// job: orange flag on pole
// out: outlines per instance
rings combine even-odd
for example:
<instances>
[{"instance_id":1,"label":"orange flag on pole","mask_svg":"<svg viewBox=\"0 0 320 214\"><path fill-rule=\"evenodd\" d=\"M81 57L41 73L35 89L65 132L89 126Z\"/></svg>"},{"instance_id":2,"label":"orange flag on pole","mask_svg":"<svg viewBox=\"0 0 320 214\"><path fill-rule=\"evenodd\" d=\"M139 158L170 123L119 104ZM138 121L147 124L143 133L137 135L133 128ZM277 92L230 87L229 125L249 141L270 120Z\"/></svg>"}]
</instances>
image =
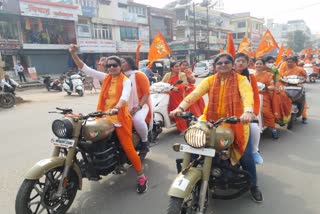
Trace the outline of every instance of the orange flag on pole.
<instances>
[{"instance_id":1,"label":"orange flag on pole","mask_svg":"<svg viewBox=\"0 0 320 214\"><path fill-rule=\"evenodd\" d=\"M279 48L277 43L269 30L267 30L263 36L263 37L256 51L256 58L260 58L261 57L267 53L277 48Z\"/></svg>"},{"instance_id":2,"label":"orange flag on pole","mask_svg":"<svg viewBox=\"0 0 320 214\"><path fill-rule=\"evenodd\" d=\"M282 56L284 53L284 46L282 43L278 52L277 59L276 57L275 65L278 66L282 60Z\"/></svg>"},{"instance_id":3,"label":"orange flag on pole","mask_svg":"<svg viewBox=\"0 0 320 214\"><path fill-rule=\"evenodd\" d=\"M244 53L250 57L250 58L254 58L254 53L252 49L251 45L249 41L246 37L247 36L244 36L239 46L238 51L240 53Z\"/></svg>"},{"instance_id":4,"label":"orange flag on pole","mask_svg":"<svg viewBox=\"0 0 320 214\"><path fill-rule=\"evenodd\" d=\"M166 56L171 53L171 51L165 39L161 33L159 31L158 33L154 39L150 47L148 57L149 63L148 68L151 68L154 61L165 56Z\"/></svg>"},{"instance_id":5,"label":"orange flag on pole","mask_svg":"<svg viewBox=\"0 0 320 214\"><path fill-rule=\"evenodd\" d=\"M136 65L139 69L140 52L140 49L143 43L141 40L140 40L137 47L136 52Z\"/></svg>"},{"instance_id":6,"label":"orange flag on pole","mask_svg":"<svg viewBox=\"0 0 320 214\"><path fill-rule=\"evenodd\" d=\"M227 44L226 53L227 53L234 57L236 54L236 52L233 40L232 34L230 31L228 34L227 40Z\"/></svg>"},{"instance_id":7,"label":"orange flag on pole","mask_svg":"<svg viewBox=\"0 0 320 214\"><path fill-rule=\"evenodd\" d=\"M294 54L291 48L289 47L288 47L285 53L285 54L287 57L291 56L295 55Z\"/></svg>"}]
</instances>

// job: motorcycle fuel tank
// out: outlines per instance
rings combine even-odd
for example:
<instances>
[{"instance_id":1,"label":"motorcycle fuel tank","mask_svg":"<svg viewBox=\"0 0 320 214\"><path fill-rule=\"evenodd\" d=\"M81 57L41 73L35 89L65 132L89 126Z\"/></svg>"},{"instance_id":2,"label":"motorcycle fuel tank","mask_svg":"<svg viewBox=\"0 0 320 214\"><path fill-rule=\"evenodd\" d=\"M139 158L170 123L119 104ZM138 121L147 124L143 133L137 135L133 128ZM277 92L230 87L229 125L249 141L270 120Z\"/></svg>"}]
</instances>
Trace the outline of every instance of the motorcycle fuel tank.
<instances>
[{"instance_id":1,"label":"motorcycle fuel tank","mask_svg":"<svg viewBox=\"0 0 320 214\"><path fill-rule=\"evenodd\" d=\"M115 128L113 124L105 118L101 118L97 119L93 118L92 119L88 119L85 126L82 129L82 136L86 139L84 140L95 142L106 138L114 132Z\"/></svg>"},{"instance_id":2,"label":"motorcycle fuel tank","mask_svg":"<svg viewBox=\"0 0 320 214\"><path fill-rule=\"evenodd\" d=\"M220 151L226 149L231 146L231 145L234 141L234 134L231 128L230 128L223 126L218 126L216 130L215 140L214 147L217 151Z\"/></svg>"}]
</instances>

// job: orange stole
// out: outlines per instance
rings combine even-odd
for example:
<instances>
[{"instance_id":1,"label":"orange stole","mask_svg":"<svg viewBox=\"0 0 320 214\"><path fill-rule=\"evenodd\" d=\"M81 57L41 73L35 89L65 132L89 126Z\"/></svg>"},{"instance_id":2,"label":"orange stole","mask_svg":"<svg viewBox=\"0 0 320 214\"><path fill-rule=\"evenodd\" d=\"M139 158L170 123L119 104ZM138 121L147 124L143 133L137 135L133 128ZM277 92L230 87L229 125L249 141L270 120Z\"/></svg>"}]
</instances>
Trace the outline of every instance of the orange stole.
<instances>
[{"instance_id":1,"label":"orange stole","mask_svg":"<svg viewBox=\"0 0 320 214\"><path fill-rule=\"evenodd\" d=\"M250 74L250 81L253 91L254 100L253 113L254 111L255 115L258 115L260 111L260 103L259 90L257 85L257 81L254 75L255 74Z\"/></svg>"},{"instance_id":2,"label":"orange stole","mask_svg":"<svg viewBox=\"0 0 320 214\"><path fill-rule=\"evenodd\" d=\"M221 82L221 77L219 73L213 75L213 82L208 94L209 100L208 109L206 115L207 121L212 121L210 120L216 121L222 117L231 116L235 116L240 117L243 113L243 108L240 94L238 86L238 74L232 72L228 78L224 80L225 91L222 91L222 94L220 96ZM241 155L235 155L238 161L242 155L243 155L248 142L245 140L244 127L240 122L236 124L232 124L231 127L235 134L235 143L231 146ZM223 100L223 108L219 102L219 97L222 96ZM224 112L220 112L218 111L224 108Z\"/></svg>"},{"instance_id":3,"label":"orange stole","mask_svg":"<svg viewBox=\"0 0 320 214\"><path fill-rule=\"evenodd\" d=\"M97 109L98 110L105 111L109 109L105 109L106 100L108 99L108 92L111 85L112 76L107 74L103 82L98 102ZM117 116L118 120L122 125L123 127L127 127L128 126L132 128L132 118L129 111L127 103L119 109L119 112ZM120 98L122 94L123 88L123 81L128 78L122 73L121 72L118 78L117 77L117 81L116 88L117 86L116 94L115 96L117 101L110 109L114 107L116 105Z\"/></svg>"},{"instance_id":4,"label":"orange stole","mask_svg":"<svg viewBox=\"0 0 320 214\"><path fill-rule=\"evenodd\" d=\"M186 111L190 111L194 116L199 117L201 116L205 107L205 103L203 98L201 98L198 100L187 109ZM186 88L186 96L188 95L196 88L194 84L189 83L185 88ZM192 70L191 72L190 70L186 72L187 76L188 77L192 75Z\"/></svg>"}]
</instances>

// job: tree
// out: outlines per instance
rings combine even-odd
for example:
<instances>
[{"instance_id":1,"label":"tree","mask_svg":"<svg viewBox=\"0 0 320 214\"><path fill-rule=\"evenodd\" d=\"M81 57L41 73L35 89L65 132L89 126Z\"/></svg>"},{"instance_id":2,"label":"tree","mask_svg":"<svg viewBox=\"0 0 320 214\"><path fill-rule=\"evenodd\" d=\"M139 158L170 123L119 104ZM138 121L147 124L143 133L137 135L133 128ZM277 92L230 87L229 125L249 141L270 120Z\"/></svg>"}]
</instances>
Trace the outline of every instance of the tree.
<instances>
[{"instance_id":1,"label":"tree","mask_svg":"<svg viewBox=\"0 0 320 214\"><path fill-rule=\"evenodd\" d=\"M291 48L295 53L299 52L308 46L309 46L310 40L310 39L303 31L299 30L293 32L290 32L288 35L288 39L287 46Z\"/></svg>"}]
</instances>

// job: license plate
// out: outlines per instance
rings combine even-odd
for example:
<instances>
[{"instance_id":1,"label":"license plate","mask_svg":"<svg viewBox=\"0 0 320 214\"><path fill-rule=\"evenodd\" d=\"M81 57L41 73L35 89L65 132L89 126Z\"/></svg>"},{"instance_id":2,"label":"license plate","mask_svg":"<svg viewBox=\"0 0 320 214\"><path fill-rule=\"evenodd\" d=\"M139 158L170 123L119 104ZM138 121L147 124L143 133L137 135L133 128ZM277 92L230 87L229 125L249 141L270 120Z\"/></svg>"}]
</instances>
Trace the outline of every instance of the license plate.
<instances>
[{"instance_id":1,"label":"license plate","mask_svg":"<svg viewBox=\"0 0 320 214\"><path fill-rule=\"evenodd\" d=\"M55 146L63 148L70 148L74 146L75 141L73 139L69 139L53 138L51 141Z\"/></svg>"},{"instance_id":2,"label":"license plate","mask_svg":"<svg viewBox=\"0 0 320 214\"><path fill-rule=\"evenodd\" d=\"M203 148L194 148L190 146L185 144L181 144L180 147L180 152L184 152L189 153L201 155L210 157L214 157L215 155L215 149Z\"/></svg>"}]
</instances>

